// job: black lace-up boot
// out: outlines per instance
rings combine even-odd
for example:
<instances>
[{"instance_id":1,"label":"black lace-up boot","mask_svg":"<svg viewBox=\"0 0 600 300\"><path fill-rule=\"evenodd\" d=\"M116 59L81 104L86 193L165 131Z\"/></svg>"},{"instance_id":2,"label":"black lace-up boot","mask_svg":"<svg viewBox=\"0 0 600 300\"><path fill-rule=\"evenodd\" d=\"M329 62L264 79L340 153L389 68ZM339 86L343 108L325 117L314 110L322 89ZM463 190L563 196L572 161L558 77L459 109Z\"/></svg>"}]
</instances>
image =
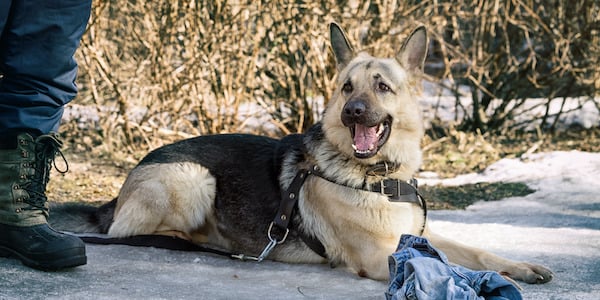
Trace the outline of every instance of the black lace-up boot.
<instances>
[{"instance_id":1,"label":"black lace-up boot","mask_svg":"<svg viewBox=\"0 0 600 300\"><path fill-rule=\"evenodd\" d=\"M35 139L27 133L18 134L16 149L0 149L0 256L17 258L24 264L30 267L43 270L55 270L73 267L86 264L85 245L79 238L55 231L47 225L48 207L45 192L56 153L62 155L59 149L62 144L56 134L41 135Z\"/></svg>"}]
</instances>

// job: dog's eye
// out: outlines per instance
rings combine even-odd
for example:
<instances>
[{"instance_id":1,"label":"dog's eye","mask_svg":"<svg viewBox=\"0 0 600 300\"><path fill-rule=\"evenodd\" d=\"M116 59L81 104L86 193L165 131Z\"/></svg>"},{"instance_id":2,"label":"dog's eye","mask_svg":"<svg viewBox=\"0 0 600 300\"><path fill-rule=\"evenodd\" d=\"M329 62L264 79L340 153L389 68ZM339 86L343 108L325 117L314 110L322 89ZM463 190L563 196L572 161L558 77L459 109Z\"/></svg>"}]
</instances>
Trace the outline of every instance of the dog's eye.
<instances>
[{"instance_id":1,"label":"dog's eye","mask_svg":"<svg viewBox=\"0 0 600 300\"><path fill-rule=\"evenodd\" d=\"M391 88L386 84L382 82L379 82L377 86L379 91L384 92L390 92L391 90Z\"/></svg>"},{"instance_id":2,"label":"dog's eye","mask_svg":"<svg viewBox=\"0 0 600 300\"><path fill-rule=\"evenodd\" d=\"M351 83L349 82L347 82L343 84L342 88L342 92L347 93L351 93L353 91L353 87Z\"/></svg>"}]
</instances>

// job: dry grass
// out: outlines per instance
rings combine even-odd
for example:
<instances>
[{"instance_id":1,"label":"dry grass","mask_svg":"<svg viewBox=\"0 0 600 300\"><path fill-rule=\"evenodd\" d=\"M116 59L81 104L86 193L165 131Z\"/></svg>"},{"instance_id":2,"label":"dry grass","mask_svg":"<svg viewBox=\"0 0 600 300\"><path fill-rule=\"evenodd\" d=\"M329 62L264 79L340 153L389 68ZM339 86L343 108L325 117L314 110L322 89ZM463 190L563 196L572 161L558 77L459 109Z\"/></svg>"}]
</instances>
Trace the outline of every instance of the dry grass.
<instances>
[{"instance_id":1,"label":"dry grass","mask_svg":"<svg viewBox=\"0 0 600 300\"><path fill-rule=\"evenodd\" d=\"M444 136L433 139L427 135L423 141L424 159L422 170L435 172L444 177L451 177L465 173L482 171L492 163L502 158L516 158L521 157L525 154L530 154L538 152L580 150L578 151L600 152L600 128L585 129L577 128L555 133L529 132L520 133L514 132L500 135L493 133L467 133L451 129L447 130Z\"/></svg>"},{"instance_id":2,"label":"dry grass","mask_svg":"<svg viewBox=\"0 0 600 300\"><path fill-rule=\"evenodd\" d=\"M460 186L440 187L442 186L423 186L419 189L421 194L427 202L428 209L463 209L477 201L494 201L512 197L523 197L535 191L531 189L525 184L521 183L507 183L497 182L495 183L484 183L468 184Z\"/></svg>"}]
</instances>

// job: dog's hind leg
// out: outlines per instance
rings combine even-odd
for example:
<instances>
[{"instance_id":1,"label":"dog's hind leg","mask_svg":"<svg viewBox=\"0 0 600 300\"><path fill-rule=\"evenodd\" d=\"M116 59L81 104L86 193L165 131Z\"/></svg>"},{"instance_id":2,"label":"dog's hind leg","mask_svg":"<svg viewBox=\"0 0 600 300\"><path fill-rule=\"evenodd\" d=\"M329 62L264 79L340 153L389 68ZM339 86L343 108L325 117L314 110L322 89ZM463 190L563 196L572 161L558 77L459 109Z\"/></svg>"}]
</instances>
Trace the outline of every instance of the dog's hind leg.
<instances>
[{"instance_id":1,"label":"dog's hind leg","mask_svg":"<svg viewBox=\"0 0 600 300\"><path fill-rule=\"evenodd\" d=\"M439 249L446 254L450 262L475 270L492 270L516 280L520 280L529 283L546 283L553 279L553 272L542 266L529 263L513 261L475 247L468 246L452 240L445 238L426 229L423 235L431 242L433 246Z\"/></svg>"},{"instance_id":2,"label":"dog's hind leg","mask_svg":"<svg viewBox=\"0 0 600 300\"><path fill-rule=\"evenodd\" d=\"M212 212L216 187L216 181L206 168L194 163L171 163L167 164L152 164L138 166L130 173L120 192L114 217L114 221L108 232L109 236L120 237L147 234L157 234L175 236L189 240L194 232L203 226L207 218Z\"/></svg>"}]
</instances>

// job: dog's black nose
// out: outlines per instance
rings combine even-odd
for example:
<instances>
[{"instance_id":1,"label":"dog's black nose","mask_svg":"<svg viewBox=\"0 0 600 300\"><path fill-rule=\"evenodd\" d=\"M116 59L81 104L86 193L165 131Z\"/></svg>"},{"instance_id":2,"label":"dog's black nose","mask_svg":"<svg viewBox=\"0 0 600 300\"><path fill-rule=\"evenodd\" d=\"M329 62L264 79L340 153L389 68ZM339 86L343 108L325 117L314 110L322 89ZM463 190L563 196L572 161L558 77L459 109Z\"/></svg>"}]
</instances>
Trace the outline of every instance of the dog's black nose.
<instances>
[{"instance_id":1,"label":"dog's black nose","mask_svg":"<svg viewBox=\"0 0 600 300\"><path fill-rule=\"evenodd\" d=\"M351 100L345 104L343 111L345 117L350 118L356 120L362 117L366 111L367 107L365 102L361 100Z\"/></svg>"}]
</instances>

